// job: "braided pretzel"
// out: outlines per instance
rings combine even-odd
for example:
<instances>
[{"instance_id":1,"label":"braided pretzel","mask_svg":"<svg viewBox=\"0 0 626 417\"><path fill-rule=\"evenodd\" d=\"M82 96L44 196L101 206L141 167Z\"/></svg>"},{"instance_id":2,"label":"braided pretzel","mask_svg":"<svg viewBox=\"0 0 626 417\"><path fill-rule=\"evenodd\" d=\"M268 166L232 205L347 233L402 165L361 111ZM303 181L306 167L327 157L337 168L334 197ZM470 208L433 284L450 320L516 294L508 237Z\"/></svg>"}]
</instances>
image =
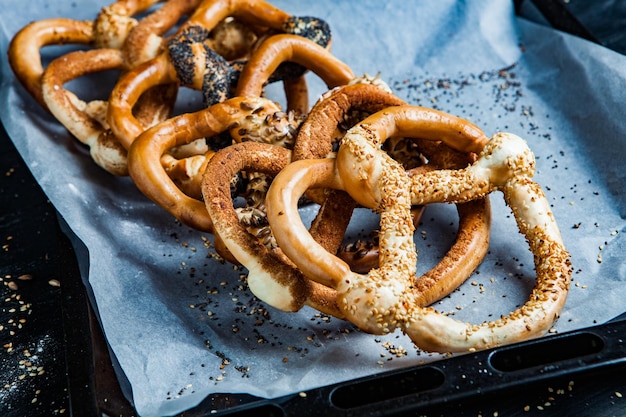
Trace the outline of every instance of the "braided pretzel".
<instances>
[{"instance_id":1,"label":"braided pretzel","mask_svg":"<svg viewBox=\"0 0 626 417\"><path fill-rule=\"evenodd\" d=\"M211 49L216 45L208 45L204 43L211 31L227 18L232 17L255 27L266 27L274 30L319 38L319 42L328 44L330 40L330 32L326 24L319 19L294 17L262 0L251 1L247 0L204 0L172 38L169 43L168 51L163 53L121 77L111 94L107 119L115 135L119 137L124 147L128 149L133 140L144 130L133 114L133 109L139 97L150 88L160 84L176 83L194 89L203 91L203 98L206 106L217 103L231 96L231 87L238 79L238 69L243 63L239 62L235 69L217 50Z\"/></svg>"},{"instance_id":2,"label":"braided pretzel","mask_svg":"<svg viewBox=\"0 0 626 417\"><path fill-rule=\"evenodd\" d=\"M381 266L366 275L355 274L339 263L328 269L321 283L337 289L338 304L348 319L365 331L377 334L389 333L400 327L423 350L449 352L483 349L538 336L545 333L557 318L566 298L571 273L568 253L563 246L559 231L547 201L539 186L531 180L534 168L534 157L522 139L510 134L497 134L487 144L476 162L466 169L433 171L409 178L398 164L378 149L387 137L419 131L422 127L433 130L432 120L422 124L402 117L421 113L426 110L405 108L395 112L386 110L373 115L349 131L344 138L335 161L300 161L293 164L309 164L306 170L288 167L277 176L268 194L268 216L277 240L287 255L304 271L311 268L299 253L306 247L316 262L329 257L308 239L302 240L302 228L293 207L282 204L282 200L289 201L310 184L298 183L298 179L310 177L315 169L315 185L346 188L352 197L381 211ZM410 219L410 203L427 204L440 201L463 202L482 197L497 189L503 192L507 203L512 209L520 230L525 235L535 259L537 282L529 300L525 305L499 320L478 325L459 322L421 305L411 277L415 269L414 244L411 237L413 229ZM460 147L467 150L475 150L475 143L461 142ZM450 144L459 137L457 133L442 138ZM292 185L299 191L289 192ZM299 178L286 178L295 175Z\"/></svg>"},{"instance_id":3,"label":"braided pretzel","mask_svg":"<svg viewBox=\"0 0 626 417\"><path fill-rule=\"evenodd\" d=\"M249 270L247 282L250 289L259 299L279 309L286 311L299 311L305 304L338 318L342 315L336 304L335 291L305 278L282 253L279 248L269 248L247 230L241 222L233 204L230 187L230 179L241 171L260 172L272 178L291 161L291 151L281 147L258 142L241 142L220 150L210 160L203 178L202 189L207 211L214 224L215 233L239 262ZM314 236L319 239L323 242L324 236Z\"/></svg>"}]
</instances>

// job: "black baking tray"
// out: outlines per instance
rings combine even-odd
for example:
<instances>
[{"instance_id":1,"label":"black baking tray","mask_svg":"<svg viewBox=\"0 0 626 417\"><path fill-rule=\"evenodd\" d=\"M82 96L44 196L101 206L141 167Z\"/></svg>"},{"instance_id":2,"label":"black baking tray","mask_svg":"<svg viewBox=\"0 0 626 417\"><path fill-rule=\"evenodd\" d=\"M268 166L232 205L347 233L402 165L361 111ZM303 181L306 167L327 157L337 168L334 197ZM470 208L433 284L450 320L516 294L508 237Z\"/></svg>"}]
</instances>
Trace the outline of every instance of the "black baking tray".
<instances>
[{"instance_id":1,"label":"black baking tray","mask_svg":"<svg viewBox=\"0 0 626 417\"><path fill-rule=\"evenodd\" d=\"M516 416L626 416L626 370L626 314L608 323L508 346L447 359L431 364L383 373L270 400L245 395L213 394L193 409L182 413L177 417L205 417L218 415L271 417L290 416ZM6 256L0 262L0 269L6 282L13 281L20 285L20 292L39 303L25 335L18 332L11 338L0 331L1 344L14 343L12 352L2 349L1 376L6 382L19 355L35 340L53 340L40 355L48 374L17 387L16 392L0 391L0 415L8 417L68 415L74 417L128 417L137 415L123 393L124 380L117 379L115 358L111 356L82 281L77 259L83 259L84 249L46 199L12 145L6 133L0 129L1 162L5 175L1 184L0 228L9 244ZM518 13L535 13L555 28L600 43L624 53L619 39L612 38L611 44L599 37L587 22L583 24L563 1L524 0L515 2ZM62 277L60 287L51 286L41 277ZM10 315L5 302L0 313L1 323L6 323ZM14 278L23 273L33 273L34 280L21 282ZM12 293L5 285L3 296Z\"/></svg>"}]
</instances>

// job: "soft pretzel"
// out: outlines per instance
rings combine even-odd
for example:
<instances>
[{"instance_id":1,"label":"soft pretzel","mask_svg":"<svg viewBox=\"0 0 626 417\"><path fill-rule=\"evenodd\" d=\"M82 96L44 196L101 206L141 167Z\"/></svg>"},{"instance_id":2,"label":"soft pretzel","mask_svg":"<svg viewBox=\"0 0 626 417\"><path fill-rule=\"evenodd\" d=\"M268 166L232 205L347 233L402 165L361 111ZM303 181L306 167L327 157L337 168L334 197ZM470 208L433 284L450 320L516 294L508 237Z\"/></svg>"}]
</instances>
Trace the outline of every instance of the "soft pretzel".
<instances>
[{"instance_id":1,"label":"soft pretzel","mask_svg":"<svg viewBox=\"0 0 626 417\"><path fill-rule=\"evenodd\" d=\"M392 106L404 106L405 102L370 79L364 79L336 89L327 93L313 108L301 126L294 148L293 160L323 158L333 155L333 139L342 134L335 131L345 123L345 119L355 113L360 117L374 113ZM463 282L483 259L488 249L490 209L487 200L458 208L459 214L459 231L455 243L438 265L423 276L418 282L429 284L422 286L421 292L424 296L424 303L429 304L447 294ZM359 241L341 246L337 256L350 265L353 271L364 273L377 266L379 255L377 238L372 242ZM441 168L458 168L472 161L467 156L442 145L435 144L430 141L421 140L414 144L429 159L433 166ZM343 198L342 212L344 216L357 206L355 200ZM345 192L337 190L328 190L323 205L336 199ZM412 209L414 225L418 223L424 207L415 205ZM310 196L312 191L319 195L321 190L308 190ZM472 136L472 140L484 140L479 136ZM328 220L318 219L321 223ZM320 200L319 196L312 199ZM338 235L343 231L337 230ZM407 143L406 139L401 143Z\"/></svg>"},{"instance_id":2,"label":"soft pretzel","mask_svg":"<svg viewBox=\"0 0 626 417\"><path fill-rule=\"evenodd\" d=\"M419 279L415 279L415 285L419 288L419 305L428 305L446 295L467 279L484 257L488 248L490 225L490 209L487 199L459 206L459 232L456 240L451 249L438 264ZM347 113L350 108L349 96L355 94L355 110L366 108L364 94L368 89L377 99L369 103L369 110L382 109L378 113L393 113L402 114L402 108L406 112L407 105L397 98L395 102L398 109L385 106L385 103L394 103L393 98L385 98L388 93L374 86L356 85L339 89L331 95L337 98L322 108L327 111L318 113L326 116L313 118L311 125L308 118L302 127L311 129L322 126L329 132L321 133L321 129L314 129L314 135L325 139L331 132L332 124L323 123L327 118L338 117ZM342 271L346 261L355 260L345 254L336 257L325 253L325 260L317 263L319 253L306 251L307 244L301 239L308 239L299 235L297 244L282 236L286 228L282 222L275 231L277 242L282 247L281 241L290 248L284 250L290 256L297 256L296 252L304 251L308 254L300 256L304 263L299 265L307 277L326 284L330 271ZM279 221L276 213L285 210L285 202L299 194L292 190L296 182L301 181L298 187L304 192L310 189L311 182L303 177L316 178L315 168L302 168L305 174L297 173L298 168L286 167L287 174L282 174L274 181L278 184L270 186L267 207L271 225ZM467 155L454 151L442 144L432 142L446 135L447 126L442 123L440 131L431 125L428 129L402 132L412 134L403 136L422 138L425 143L421 146L434 167L458 167L468 163ZM460 119L430 109L419 115L428 124L435 116L449 118L449 123L456 122L458 131L466 132L455 141L448 141L453 145L460 148L467 148L483 142L485 138L478 128ZM378 256L374 265L368 263L358 270L351 266L354 272L366 272L378 265ZM326 143L316 151L324 155L330 148L330 143ZM341 186L335 185L332 196L343 193ZM315 156L308 152L311 147L302 146L301 152L308 156ZM415 175L429 168L418 168L407 174ZM344 110L329 111L334 106ZM373 248L375 255L380 255L378 248ZM311 134L301 129L300 133ZM297 141L298 149L303 145ZM354 200L351 207L356 207ZM308 268L315 262L315 267ZM340 278L336 274L334 280ZM365 207L376 208L370 205ZM320 264L325 266L319 269Z\"/></svg>"},{"instance_id":3,"label":"soft pretzel","mask_svg":"<svg viewBox=\"0 0 626 417\"><path fill-rule=\"evenodd\" d=\"M387 90L371 84L369 79L354 78L325 93L313 107L300 127L294 146L292 160L313 159L328 157L333 153L333 143L338 141L343 133L338 131L348 116L355 111L361 114L373 113L389 106L407 104ZM346 230L358 204L343 191L318 189L308 190L307 197L320 204L320 209L312 224L311 231L325 229L322 234L333 240L332 248L337 252L337 256L349 264L354 271L367 272L378 263L377 247L373 245L364 250L365 246L360 246L359 242L342 246ZM419 221L422 212L421 208L415 208L415 221Z\"/></svg>"},{"instance_id":4,"label":"soft pretzel","mask_svg":"<svg viewBox=\"0 0 626 417\"><path fill-rule=\"evenodd\" d=\"M164 37L168 31L175 27L184 16L192 13L202 0L165 0L163 4L142 18L138 24L128 33L120 49L122 50L125 62L134 67L151 59L163 52L166 42Z\"/></svg>"},{"instance_id":5,"label":"soft pretzel","mask_svg":"<svg viewBox=\"0 0 626 417\"><path fill-rule=\"evenodd\" d=\"M106 103L102 101L94 101L86 103L64 88L64 84L76 78L92 73L121 68L124 64L120 51L115 49L95 49L87 51L77 51L66 54L52 61L45 70L41 80L41 86L43 97L48 108L58 121L62 124L82 143L88 146L93 160L100 166L109 172L118 175L127 175L126 151L107 128L104 119L101 115L106 113Z\"/></svg>"},{"instance_id":6,"label":"soft pretzel","mask_svg":"<svg viewBox=\"0 0 626 417\"><path fill-rule=\"evenodd\" d=\"M325 313L341 317L341 313L336 306L335 291L305 278L302 274L282 253L278 248L269 247L261 242L257 237L248 232L241 222L233 204L230 187L230 179L241 171L260 172L270 177L274 176L290 162L291 152L285 148L257 142L241 142L218 151L209 162L202 183L203 198L209 215L213 221L216 234L236 259L250 271L248 285L251 291L260 299L275 307L285 311L297 311L305 305L309 305Z\"/></svg>"},{"instance_id":7,"label":"soft pretzel","mask_svg":"<svg viewBox=\"0 0 626 417\"><path fill-rule=\"evenodd\" d=\"M368 293L372 298L359 300L360 307L374 300L382 322L397 322L418 346L426 350L445 351L464 351L488 348L544 335L558 318L567 296L571 273L569 255L563 244L558 227L547 200L540 186L532 180L535 163L533 154L521 138L507 133L500 133L495 135L485 147L476 162L466 169L447 171L435 171L411 179L411 201L421 203L440 201L461 202L485 196L488 192L499 190L504 194L505 201L514 214L519 230L525 237L534 256L537 280L528 301L518 309L495 321L478 324L462 323L445 316L432 309L419 308L413 302L413 294L406 292L408 281L402 280L389 291L399 297L392 304L406 306L406 310L400 309L394 312L389 309L392 298L385 295ZM363 289L358 288L362 283L354 282L347 284L339 292L346 291L345 304L358 307L354 303ZM360 323L370 329L377 320L369 316ZM346 174L349 169L338 169Z\"/></svg>"},{"instance_id":8,"label":"soft pretzel","mask_svg":"<svg viewBox=\"0 0 626 417\"><path fill-rule=\"evenodd\" d=\"M144 11L159 0L120 0L102 8L94 21L59 18L44 19L30 23L17 32L11 40L8 49L8 59L15 75L25 88L37 101L42 107L47 108L41 92L41 77L44 71L41 58L41 50L44 46L74 44L96 47L118 48L124 40L129 31L133 28L136 22L131 16L136 13Z\"/></svg>"},{"instance_id":9,"label":"soft pretzel","mask_svg":"<svg viewBox=\"0 0 626 417\"><path fill-rule=\"evenodd\" d=\"M267 39L259 45L257 49L241 72L235 95L241 96L257 96L261 94L263 88L270 77L282 63L289 62L300 64L317 74L329 88L347 84L354 79L354 74L348 65L342 62L329 52L328 49L309 39L299 36L287 34L278 34Z\"/></svg>"},{"instance_id":10,"label":"soft pretzel","mask_svg":"<svg viewBox=\"0 0 626 417\"><path fill-rule=\"evenodd\" d=\"M115 49L122 49L123 46L129 34L137 24L137 20L133 16L139 13L145 11L157 3L163 0L119 0L102 8L99 12L94 22L94 43L96 48Z\"/></svg>"},{"instance_id":11,"label":"soft pretzel","mask_svg":"<svg viewBox=\"0 0 626 417\"><path fill-rule=\"evenodd\" d=\"M322 277L315 280L337 290L338 303L348 319L367 332L382 334L401 329L423 350L449 352L483 349L538 336L546 332L557 318L565 300L571 274L568 255L547 201L538 185L531 180L535 159L523 140L511 134L497 134L487 143L477 160L468 168L457 170L438 170L409 177L399 164L380 150L380 146L388 137L434 130L441 115L407 120L404 116L424 115L425 108L390 108L372 115L347 133L334 160L298 161L285 168L275 179L268 194L268 216L279 245L307 276ZM537 283L529 300L525 305L499 320L478 325L458 322L429 308L422 307L420 294L415 291L413 275L415 271L415 247L412 239L413 227L410 217L410 204L427 204L440 201L463 202L484 197L496 188L502 191L517 220L520 231L526 236L536 263ZM354 273L338 261L328 267L328 255L303 234L303 229L292 204L293 199L312 185L346 189L358 202L381 212L381 266L365 275ZM477 151L482 141L461 140L459 126L452 129L448 119L449 134L442 135L442 140L466 151ZM325 265L324 270L312 274L305 271ZM307 258L300 255L306 248Z\"/></svg>"},{"instance_id":12,"label":"soft pretzel","mask_svg":"<svg viewBox=\"0 0 626 417\"><path fill-rule=\"evenodd\" d=\"M240 78L237 88L239 97L253 97L262 95L262 89L279 65L285 62L297 63L314 72L331 87L335 87L338 83L346 84L354 78L351 70L341 61L333 57L328 51L309 40L295 35L277 35L266 38L251 56L248 65L254 65L259 62L267 62L271 64L262 66L254 77L245 76ZM273 113L267 113L264 119L253 113L239 119L233 119L232 124L229 128L230 135L235 142L250 141L264 142L288 148L293 148L297 130L306 116L293 110L285 112L277 110ZM191 159L182 159L177 163L174 157L166 157L170 176L175 174L177 183L187 195L200 199L200 184L201 174L204 170L203 154ZM308 67L314 60L322 58L323 65L314 64L312 69ZM306 53L309 48L316 51L312 56ZM260 196L256 200L264 200L264 192L260 192ZM293 79L295 88L300 78ZM284 48L290 52L286 54L281 52ZM244 74L250 74L248 70L244 69ZM302 97L308 97L305 90ZM263 174L251 174L257 177Z\"/></svg>"},{"instance_id":13,"label":"soft pretzel","mask_svg":"<svg viewBox=\"0 0 626 417\"><path fill-rule=\"evenodd\" d=\"M185 224L196 229L213 233L213 224L201 200L187 195L173 181L163 167L162 156L170 149L204 137L210 138L227 131L236 121L248 116L257 117L262 120L268 115L278 112L280 108L272 101L257 97L235 97L202 110L173 117L146 130L134 141L129 151L128 162L130 176L141 191Z\"/></svg>"}]
</instances>

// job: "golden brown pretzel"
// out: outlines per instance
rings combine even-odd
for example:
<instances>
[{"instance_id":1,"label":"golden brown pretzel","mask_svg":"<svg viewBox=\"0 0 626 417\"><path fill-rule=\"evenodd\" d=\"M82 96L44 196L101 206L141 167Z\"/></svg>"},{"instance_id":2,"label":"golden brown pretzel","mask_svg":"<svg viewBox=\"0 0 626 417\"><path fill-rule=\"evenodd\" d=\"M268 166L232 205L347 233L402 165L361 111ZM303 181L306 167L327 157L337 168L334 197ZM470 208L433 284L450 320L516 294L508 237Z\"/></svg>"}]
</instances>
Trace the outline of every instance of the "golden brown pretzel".
<instances>
[{"instance_id":1,"label":"golden brown pretzel","mask_svg":"<svg viewBox=\"0 0 626 417\"><path fill-rule=\"evenodd\" d=\"M113 3L103 7L99 12L94 22L94 46L98 48L113 49L122 49L123 46L129 34L137 24L137 20L133 16L150 8L150 7L163 0L118 0Z\"/></svg>"},{"instance_id":2,"label":"golden brown pretzel","mask_svg":"<svg viewBox=\"0 0 626 417\"><path fill-rule=\"evenodd\" d=\"M233 204L230 187L230 179L242 171L260 172L270 177L274 176L290 162L291 152L284 148L263 143L251 142L241 142L220 150L208 162L202 185L203 198L209 215L213 221L215 233L239 262L249 270L248 286L258 299L284 311L297 311L305 305L311 306L325 313L338 317L343 316L336 305L335 291L305 278L302 274L282 253L280 249L267 247L248 231L241 222Z\"/></svg>"},{"instance_id":3,"label":"golden brown pretzel","mask_svg":"<svg viewBox=\"0 0 626 417\"><path fill-rule=\"evenodd\" d=\"M453 245L441 261L432 269L414 282L418 289L420 305L428 305L448 294L466 280L484 257L488 248L490 225L490 208L487 199L458 205L459 217L459 232ZM351 110L392 113L401 111L391 108L392 103L401 110L406 105L403 101L375 86L363 84L343 87L333 92L327 98L315 106L306 122L302 125L296 146L300 153L310 159L316 155L311 152L311 148L323 156L330 153L333 124L339 124L343 116ZM409 172L409 176L437 167L447 168L464 166L470 161L467 155L452 150L443 144L433 142L446 133L446 127L442 123L440 132L433 128L413 132L412 136L422 139L417 145L432 163L431 168L423 167ZM354 272L365 273L378 265L378 247L371 246L375 255L373 264L364 262L362 268L356 269L353 263L355 257L348 253L339 253L337 258L332 257L329 269L340 268L341 263L346 261ZM460 119L447 116L458 124L457 129L472 133L461 136L459 145L467 146L463 143L480 143L486 140L478 128ZM430 110L419 116L424 121L443 114ZM309 137L322 138L316 150L310 142ZM337 196L344 191L334 190L332 196ZM356 202L352 201L345 203L356 208ZM318 275L310 278L317 279L325 279ZM328 272L325 268L317 272L322 273ZM309 271L303 270L307 277ZM275 203L271 199L269 206ZM415 225L415 217L411 222ZM327 123L330 118L333 123Z\"/></svg>"},{"instance_id":4,"label":"golden brown pretzel","mask_svg":"<svg viewBox=\"0 0 626 417\"><path fill-rule=\"evenodd\" d=\"M244 67L243 74L255 73L254 77L241 76L236 90L243 93L240 97L261 96L263 87L268 81L278 66L285 62L297 63L314 72L323 80L328 82L329 87L333 87L338 83L348 83L354 78L351 70L341 61L333 57L328 51L309 40L295 35L277 35L266 38L250 57L247 65L255 65L260 62L265 62L261 68L250 70L248 66ZM269 143L289 148L293 146L298 127L305 117L290 109L287 113L278 111L261 118L254 114L235 120L229 128L230 133L234 141L238 142L251 140ZM176 173L177 182L188 196L200 198L200 175L203 170L202 156L198 155L194 160L183 159L177 164L174 158L167 158L170 175ZM302 88L298 81L303 77L289 80L292 88ZM304 99L309 98L306 89L299 95ZM256 200L261 200L265 197L262 191L260 197ZM316 61L312 68L307 66ZM289 52L283 53L283 48ZM314 50L313 55L308 52Z\"/></svg>"},{"instance_id":5,"label":"golden brown pretzel","mask_svg":"<svg viewBox=\"0 0 626 417\"><path fill-rule=\"evenodd\" d=\"M328 49L306 38L299 36L287 34L278 34L267 39L261 43L241 72L235 95L240 96L257 96L261 94L266 82L281 64L287 62L294 62L300 64L318 75L329 88L347 84L355 77L350 67L331 54Z\"/></svg>"},{"instance_id":6,"label":"golden brown pretzel","mask_svg":"<svg viewBox=\"0 0 626 417\"><path fill-rule=\"evenodd\" d=\"M8 49L8 59L15 75L33 97L45 108L46 105L42 96L40 82L44 70L41 59L41 50L44 46L57 45L77 44L93 47L116 47L110 45L121 45L127 33L136 23L131 16L136 13L145 10L159 0L120 0L102 8L94 21L59 18L44 19L30 23L17 32L11 40Z\"/></svg>"},{"instance_id":7,"label":"golden brown pretzel","mask_svg":"<svg viewBox=\"0 0 626 417\"><path fill-rule=\"evenodd\" d=\"M340 138L341 132L336 132L351 112L365 113L373 113L386 107L406 104L403 100L375 85L364 83L348 85L351 81L328 92L315 104L300 127L294 148L292 160L326 158L333 153L333 143ZM325 228L324 236L334 237L332 244L326 247L350 265L353 270L360 272L367 272L378 263L377 247L370 247L365 253L362 248L355 245L341 246L345 233L357 203L343 191L316 189L308 191L307 196L321 205L320 210L313 223L312 229ZM415 220L419 221L422 209L415 209Z\"/></svg>"},{"instance_id":8,"label":"golden brown pretzel","mask_svg":"<svg viewBox=\"0 0 626 417\"><path fill-rule=\"evenodd\" d=\"M32 22L17 32L11 40L8 49L8 60L15 76L25 88L37 101L42 107L47 108L41 92L41 77L44 70L41 59L41 50L44 46L51 45L76 44L92 45L94 41L93 30L93 21L81 21L65 18L52 18Z\"/></svg>"},{"instance_id":9,"label":"golden brown pretzel","mask_svg":"<svg viewBox=\"0 0 626 417\"><path fill-rule=\"evenodd\" d=\"M142 192L188 226L200 230L213 233L213 224L202 201L187 195L173 181L165 170L161 158L168 150L204 137L210 138L227 131L236 121L250 115L261 119L280 110L278 106L270 100L254 97L235 97L202 110L173 117L150 128L139 135L130 148L128 156L129 173L137 186Z\"/></svg>"},{"instance_id":10,"label":"golden brown pretzel","mask_svg":"<svg viewBox=\"0 0 626 417\"><path fill-rule=\"evenodd\" d=\"M82 101L75 95L64 88L64 84L72 80L91 73L122 68L124 65L120 51L115 49L94 49L87 51L77 51L66 54L52 61L45 70L41 79L42 95L49 110L58 121L62 124L82 143L88 146L93 160L100 166L109 172L116 175L127 175L126 151L112 134L108 131L100 114L106 112L106 103L93 101L89 104Z\"/></svg>"},{"instance_id":11,"label":"golden brown pretzel","mask_svg":"<svg viewBox=\"0 0 626 417\"><path fill-rule=\"evenodd\" d=\"M182 17L192 12L202 0L166 0L163 5L146 16L142 18L140 24L133 28L128 34L123 44L120 48L123 52L125 62L130 63L134 67L153 58L162 52L165 46L165 40L163 36L176 25Z\"/></svg>"},{"instance_id":12,"label":"golden brown pretzel","mask_svg":"<svg viewBox=\"0 0 626 417\"><path fill-rule=\"evenodd\" d=\"M364 330L372 333L383 334L399 329L408 334L418 347L431 351L450 352L483 349L538 336L546 332L557 318L565 300L571 273L568 254L564 247L549 204L538 185L531 180L534 168L534 157L523 140L511 134L497 134L487 143L476 162L467 168L459 170L436 170L409 178L402 167L380 150L381 143L391 136L414 134L422 128L429 132L434 131L433 121L442 118L438 114L423 123L402 118L424 115L424 108L398 110L390 112L378 112L350 130L343 139L336 160L298 161L285 168L275 179L268 194L268 217L279 245L307 276L325 277L316 281L336 289L338 294L338 304L348 319ZM501 319L476 325L456 321L420 304L420 297L414 290L415 253L410 208L411 204L426 204L443 201L464 202L483 197L493 190L502 191L535 257L537 283L529 300L525 305ZM345 189L360 203L381 211L381 267L370 271L367 275L355 274L339 262L329 267L330 257L303 234L303 228L291 201L311 185ZM458 140L459 149L477 151L477 142L461 140L457 130L451 129L443 138L449 145ZM306 272L323 264L324 272ZM307 258L301 255L306 248Z\"/></svg>"}]
</instances>

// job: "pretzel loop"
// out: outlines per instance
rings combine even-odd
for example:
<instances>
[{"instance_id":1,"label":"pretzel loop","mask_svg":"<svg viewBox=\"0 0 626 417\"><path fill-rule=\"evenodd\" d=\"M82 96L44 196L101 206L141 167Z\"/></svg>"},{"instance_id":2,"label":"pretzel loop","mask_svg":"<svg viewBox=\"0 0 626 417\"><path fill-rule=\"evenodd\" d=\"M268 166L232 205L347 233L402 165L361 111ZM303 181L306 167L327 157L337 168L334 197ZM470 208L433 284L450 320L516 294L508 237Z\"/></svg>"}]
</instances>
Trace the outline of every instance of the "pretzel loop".
<instances>
[{"instance_id":1,"label":"pretzel loop","mask_svg":"<svg viewBox=\"0 0 626 417\"><path fill-rule=\"evenodd\" d=\"M389 136L404 135L423 137L424 132L434 133L435 126L443 121L442 141L463 150L476 150L480 141L468 140L473 134L472 125L461 134L453 127L455 119L436 112L416 107L393 107L376 113L349 130L342 140L336 159L296 161L286 167L275 179L268 193L267 215L279 245L287 255L308 277L337 290L338 304L349 320L365 331L376 334L385 334L401 328L422 350L449 352L483 349L538 336L545 333L557 318L566 298L571 273L568 253L564 247L548 202L540 188L531 178L534 171L534 157L523 140L511 134L496 134L486 145L475 162L467 168L456 170L437 170L415 174L411 179L397 163L379 149ZM499 320L478 325L458 322L422 305L423 299L416 289L413 277L415 270L415 247L412 239L413 227L409 216L411 204L427 204L437 202L465 202L483 197L495 190L502 191L534 256L537 281L530 298L523 306ZM381 213L380 228L380 266L366 274L356 274L344 263L326 252L308 237L293 203L307 188L320 186L344 189L357 201Z\"/></svg>"},{"instance_id":2,"label":"pretzel loop","mask_svg":"<svg viewBox=\"0 0 626 417\"><path fill-rule=\"evenodd\" d=\"M33 22L25 26L12 38L8 48L8 59L15 75L28 92L34 97L41 106L47 109L41 90L41 77L44 71L40 52L41 48L47 45L62 44L75 44L90 45L94 42L93 29L93 23L89 21L80 21L64 18L55 18L53 19L45 19Z\"/></svg>"},{"instance_id":3,"label":"pretzel loop","mask_svg":"<svg viewBox=\"0 0 626 417\"><path fill-rule=\"evenodd\" d=\"M256 297L277 308L286 311L297 311L305 305L309 305L325 313L338 317L343 316L336 304L336 293L332 289L309 280L290 262L278 248L271 248L259 241L259 237L249 233L241 222L233 204L230 188L230 179L241 171L259 172L272 177L279 173L291 160L291 152L284 148L263 143L243 142L232 145L217 152L207 165L202 186L203 195L208 213L213 222L216 234L236 259L249 270L247 284Z\"/></svg>"},{"instance_id":4,"label":"pretzel loop","mask_svg":"<svg viewBox=\"0 0 626 417\"><path fill-rule=\"evenodd\" d=\"M270 100L253 97L237 97L196 112L179 115L165 121L143 132L133 143L129 152L129 172L135 183L142 192L185 224L196 229L213 233L213 224L202 201L186 195L171 179L163 167L161 157L171 148L185 144L199 138L212 137L226 131L238 120L250 115L261 118L278 111L278 107Z\"/></svg>"},{"instance_id":5,"label":"pretzel loop","mask_svg":"<svg viewBox=\"0 0 626 417\"><path fill-rule=\"evenodd\" d=\"M534 256L536 283L528 300L523 306L496 321L475 325L456 321L430 310L409 309L405 331L417 343L427 349L464 351L472 349L482 349L540 336L546 332L558 318L567 296L571 274L569 255L563 244L558 226L550 208L550 204L539 185L532 181L535 163L534 156L523 139L508 133L499 133L492 138L474 164L463 170L434 172L413 180L411 187L413 198L420 201L466 201L496 190L502 192L506 203L511 208L520 231L525 237ZM447 190L440 190L439 186L451 187Z\"/></svg>"}]
</instances>

